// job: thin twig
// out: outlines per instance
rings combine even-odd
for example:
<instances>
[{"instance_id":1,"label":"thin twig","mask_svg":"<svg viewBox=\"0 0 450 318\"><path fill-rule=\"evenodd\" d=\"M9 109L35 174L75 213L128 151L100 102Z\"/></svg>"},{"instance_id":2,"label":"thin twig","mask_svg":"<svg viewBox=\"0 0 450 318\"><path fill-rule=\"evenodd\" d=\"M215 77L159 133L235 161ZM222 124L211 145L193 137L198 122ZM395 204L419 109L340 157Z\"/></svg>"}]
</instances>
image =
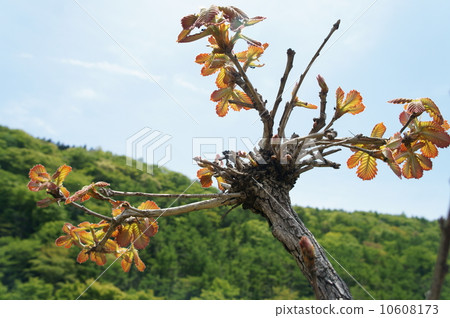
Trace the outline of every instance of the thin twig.
<instances>
[{"instance_id":1,"label":"thin twig","mask_svg":"<svg viewBox=\"0 0 450 318\"><path fill-rule=\"evenodd\" d=\"M225 212L221 219L223 221L228 214L233 210L241 204L235 204L235 205L230 208L230 209Z\"/></svg>"},{"instance_id":2,"label":"thin twig","mask_svg":"<svg viewBox=\"0 0 450 318\"><path fill-rule=\"evenodd\" d=\"M111 222L112 220L112 218L98 213L91 210L82 205L79 204L75 202L71 202L70 205L82 210L87 214L100 218L106 221Z\"/></svg>"},{"instance_id":3,"label":"thin twig","mask_svg":"<svg viewBox=\"0 0 450 318\"><path fill-rule=\"evenodd\" d=\"M285 128L286 126L293 108L298 91L301 86L303 81L314 62L320 54L320 52L334 32L339 28L340 20L338 20L333 26L329 33L321 45L318 49L308 65L305 70L301 75L298 83L294 87L291 100L289 103L287 103L282 116L278 130L278 134L281 138L285 136Z\"/></svg>"},{"instance_id":4,"label":"thin twig","mask_svg":"<svg viewBox=\"0 0 450 318\"><path fill-rule=\"evenodd\" d=\"M272 121L272 127L273 125L273 121L276 115L279 105L282 101L282 97L288 77L291 70L293 66L293 62L295 54L295 51L289 48L287 51L287 60L285 70L283 75L280 81L280 84L276 99L272 110L270 113Z\"/></svg>"}]
</instances>

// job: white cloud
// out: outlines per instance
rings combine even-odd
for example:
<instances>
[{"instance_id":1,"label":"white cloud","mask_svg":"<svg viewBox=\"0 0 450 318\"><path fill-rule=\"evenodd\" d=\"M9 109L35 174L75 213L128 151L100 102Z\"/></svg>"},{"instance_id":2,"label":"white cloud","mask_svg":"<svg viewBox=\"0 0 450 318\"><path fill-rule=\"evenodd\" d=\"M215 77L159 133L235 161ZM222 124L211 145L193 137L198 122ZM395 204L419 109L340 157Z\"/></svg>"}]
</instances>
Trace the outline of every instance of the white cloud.
<instances>
[{"instance_id":1,"label":"white cloud","mask_svg":"<svg viewBox=\"0 0 450 318\"><path fill-rule=\"evenodd\" d=\"M95 69L123 75L128 75L136 77L142 79L151 79L156 81L160 80L160 77L149 73L142 70L137 70L110 63L105 61L101 62L89 62L73 59L61 59L60 62L67 64L83 67L89 69Z\"/></svg>"}]
</instances>

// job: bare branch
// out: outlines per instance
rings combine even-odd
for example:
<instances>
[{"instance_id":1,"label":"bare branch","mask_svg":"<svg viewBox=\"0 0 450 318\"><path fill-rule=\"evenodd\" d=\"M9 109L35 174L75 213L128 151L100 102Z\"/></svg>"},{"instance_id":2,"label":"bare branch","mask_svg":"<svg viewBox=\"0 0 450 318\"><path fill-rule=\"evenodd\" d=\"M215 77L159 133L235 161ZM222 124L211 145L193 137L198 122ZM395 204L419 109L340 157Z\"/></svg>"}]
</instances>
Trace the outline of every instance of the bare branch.
<instances>
[{"instance_id":1,"label":"bare branch","mask_svg":"<svg viewBox=\"0 0 450 318\"><path fill-rule=\"evenodd\" d=\"M271 117L272 125L273 128L273 122L280 103L281 103L282 99L282 97L285 87L289 74L293 66L293 62L295 54L295 51L289 48L287 51L287 60L285 70L283 75L280 81L280 84L276 99L272 110L270 113Z\"/></svg>"},{"instance_id":2,"label":"bare branch","mask_svg":"<svg viewBox=\"0 0 450 318\"><path fill-rule=\"evenodd\" d=\"M170 216L177 215L205 209L209 209L221 206L234 205L242 203L244 196L242 193L241 197L227 198L217 198L188 204L170 208L160 209L140 210L136 208L132 207L127 208L122 214L125 216L150 217Z\"/></svg>"},{"instance_id":3,"label":"bare branch","mask_svg":"<svg viewBox=\"0 0 450 318\"><path fill-rule=\"evenodd\" d=\"M289 119L291 113L294 106L296 96L301 85L304 79L312 65L320 54L320 52L334 32L339 28L340 20L338 20L333 26L329 33L321 45L318 49L308 65L305 70L301 75L298 83L294 87L292 95L291 101L287 103L282 116L278 130L278 134L281 138L285 136L285 128Z\"/></svg>"},{"instance_id":4,"label":"bare branch","mask_svg":"<svg viewBox=\"0 0 450 318\"><path fill-rule=\"evenodd\" d=\"M256 105L254 106L260 113L260 114L266 110L265 106L259 95L245 72L242 67L236 56L231 52L226 54L230 59L237 69L240 75L244 81L245 85L246 86L242 87L250 97L254 103Z\"/></svg>"},{"instance_id":5,"label":"bare branch","mask_svg":"<svg viewBox=\"0 0 450 318\"><path fill-rule=\"evenodd\" d=\"M171 194L151 193L137 192L119 191L110 189L106 189L105 193L109 196L130 196L149 197L172 198L218 198L216 197L225 198L237 198L243 195L239 193L218 193L196 194Z\"/></svg>"},{"instance_id":6,"label":"bare branch","mask_svg":"<svg viewBox=\"0 0 450 318\"><path fill-rule=\"evenodd\" d=\"M270 121L271 117L265 106L265 104L262 100L261 97L252 84L237 58L232 52L227 53L227 55L230 59L237 69L244 83L240 84L238 83L245 92L251 98L254 103L253 107L258 111L260 118L263 123L264 127L263 134L263 140L264 140L262 148L267 149L270 144L270 138L272 134L270 127Z\"/></svg>"}]
</instances>

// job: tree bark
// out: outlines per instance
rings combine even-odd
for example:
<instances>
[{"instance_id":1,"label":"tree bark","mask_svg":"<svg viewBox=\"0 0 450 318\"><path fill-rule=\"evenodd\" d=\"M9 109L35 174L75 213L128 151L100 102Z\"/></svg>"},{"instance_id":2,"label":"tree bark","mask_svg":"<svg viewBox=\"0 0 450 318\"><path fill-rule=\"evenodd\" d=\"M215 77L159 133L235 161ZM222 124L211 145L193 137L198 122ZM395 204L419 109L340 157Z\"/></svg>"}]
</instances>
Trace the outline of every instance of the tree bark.
<instances>
[{"instance_id":1,"label":"tree bark","mask_svg":"<svg viewBox=\"0 0 450 318\"><path fill-rule=\"evenodd\" d=\"M256 184L252 192L247 187L247 193L253 192L244 205L244 208L250 208L254 213L260 214L267 219L271 228L273 236L279 240L285 248L294 258L302 272L313 287L317 299L326 299L330 300L341 299L353 299L346 284L338 275L328 260L324 251L296 213L292 208L289 195L290 187L284 183L263 181L261 183L255 180ZM307 256L302 250L299 242L302 237L308 238L314 248L313 253L314 253L312 262L309 262Z\"/></svg>"}]
</instances>

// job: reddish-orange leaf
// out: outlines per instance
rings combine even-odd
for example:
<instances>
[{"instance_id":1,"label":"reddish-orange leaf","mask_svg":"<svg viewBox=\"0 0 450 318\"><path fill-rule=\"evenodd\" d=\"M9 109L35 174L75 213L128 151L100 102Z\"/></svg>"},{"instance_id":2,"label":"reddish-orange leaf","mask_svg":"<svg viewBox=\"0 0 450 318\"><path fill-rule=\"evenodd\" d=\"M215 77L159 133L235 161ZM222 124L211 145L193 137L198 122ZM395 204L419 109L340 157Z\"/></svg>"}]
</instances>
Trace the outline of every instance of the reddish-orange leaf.
<instances>
[{"instance_id":1,"label":"reddish-orange leaf","mask_svg":"<svg viewBox=\"0 0 450 318\"><path fill-rule=\"evenodd\" d=\"M450 144L450 137L446 131L439 125L434 122L419 122L419 131L420 137L431 142L436 146L440 148L447 148Z\"/></svg>"},{"instance_id":2,"label":"reddish-orange leaf","mask_svg":"<svg viewBox=\"0 0 450 318\"><path fill-rule=\"evenodd\" d=\"M113 209L112 212L112 216L115 217L121 214L123 211L122 209Z\"/></svg>"},{"instance_id":3,"label":"reddish-orange leaf","mask_svg":"<svg viewBox=\"0 0 450 318\"><path fill-rule=\"evenodd\" d=\"M225 81L226 76L226 72L225 68L221 68L219 73L216 79L216 84L218 88L224 88L228 87L228 83L229 79L227 77L227 84Z\"/></svg>"},{"instance_id":4,"label":"reddish-orange leaf","mask_svg":"<svg viewBox=\"0 0 450 318\"><path fill-rule=\"evenodd\" d=\"M104 246L105 250L109 253L113 253L119 248L117 244L114 240L110 239L108 239L105 244Z\"/></svg>"},{"instance_id":5,"label":"reddish-orange leaf","mask_svg":"<svg viewBox=\"0 0 450 318\"><path fill-rule=\"evenodd\" d=\"M97 187L104 187L109 186L109 183L101 181L99 182L93 183L89 185L85 186L80 190L76 192L71 196L66 199L65 203L68 204L80 200L80 202L83 202L89 199L93 196L95 196L94 197L98 195L96 188Z\"/></svg>"},{"instance_id":6,"label":"reddish-orange leaf","mask_svg":"<svg viewBox=\"0 0 450 318\"><path fill-rule=\"evenodd\" d=\"M347 167L351 169L355 167L359 164L362 157L365 153L362 151L358 151L352 155L347 161Z\"/></svg>"},{"instance_id":7,"label":"reddish-orange leaf","mask_svg":"<svg viewBox=\"0 0 450 318\"><path fill-rule=\"evenodd\" d=\"M212 184L212 172L210 169L206 168L202 168L197 171L197 176L200 180L202 187L210 187Z\"/></svg>"},{"instance_id":8,"label":"reddish-orange leaf","mask_svg":"<svg viewBox=\"0 0 450 318\"><path fill-rule=\"evenodd\" d=\"M100 181L93 184L95 185L93 186L98 187L106 187L110 185L109 183L103 181Z\"/></svg>"},{"instance_id":9,"label":"reddish-orange leaf","mask_svg":"<svg viewBox=\"0 0 450 318\"><path fill-rule=\"evenodd\" d=\"M58 237L55 241L55 244L60 247L65 246L63 247L70 248L72 246L73 242L71 236L67 235L63 236Z\"/></svg>"},{"instance_id":10,"label":"reddish-orange leaf","mask_svg":"<svg viewBox=\"0 0 450 318\"><path fill-rule=\"evenodd\" d=\"M227 88L223 88L213 91L210 98L212 101L216 101L216 102L221 100L225 97L230 95L233 89L232 87L225 87Z\"/></svg>"},{"instance_id":11,"label":"reddish-orange leaf","mask_svg":"<svg viewBox=\"0 0 450 318\"><path fill-rule=\"evenodd\" d=\"M219 176L217 177L216 178L218 186L218 188L222 191L224 191L225 190L223 186L222 187L221 183L225 183L225 181L223 177Z\"/></svg>"},{"instance_id":12,"label":"reddish-orange leaf","mask_svg":"<svg viewBox=\"0 0 450 318\"><path fill-rule=\"evenodd\" d=\"M342 109L346 112L348 112L354 115L359 113L363 111L365 107L362 103L362 98L359 92L355 90L353 90L348 93L346 98L343 104Z\"/></svg>"},{"instance_id":13,"label":"reddish-orange leaf","mask_svg":"<svg viewBox=\"0 0 450 318\"><path fill-rule=\"evenodd\" d=\"M32 181L41 182L45 182L50 181L50 176L47 172L44 166L40 164L38 164L31 168L29 172L29 176Z\"/></svg>"},{"instance_id":14,"label":"reddish-orange leaf","mask_svg":"<svg viewBox=\"0 0 450 318\"><path fill-rule=\"evenodd\" d=\"M132 264L132 260L128 261L127 259L123 258L121 262L121 266L124 272L129 272L130 269Z\"/></svg>"},{"instance_id":15,"label":"reddish-orange leaf","mask_svg":"<svg viewBox=\"0 0 450 318\"><path fill-rule=\"evenodd\" d=\"M401 169L397 162L395 160L393 156L392 150L389 148L384 148L383 150L382 148L382 153L384 156L386 160L385 160L393 172L401 179L401 175L402 175Z\"/></svg>"},{"instance_id":16,"label":"reddish-orange leaf","mask_svg":"<svg viewBox=\"0 0 450 318\"><path fill-rule=\"evenodd\" d=\"M91 251L90 256L91 261L94 261L97 265L101 266L105 265L106 261L106 257L104 253L98 252L92 252Z\"/></svg>"},{"instance_id":17,"label":"reddish-orange leaf","mask_svg":"<svg viewBox=\"0 0 450 318\"><path fill-rule=\"evenodd\" d=\"M382 123L378 123L378 124L374 126L373 131L372 129L371 137L380 138L382 138L386 130L386 128L384 124Z\"/></svg>"},{"instance_id":18,"label":"reddish-orange leaf","mask_svg":"<svg viewBox=\"0 0 450 318\"><path fill-rule=\"evenodd\" d=\"M402 125L405 126L409 119L411 115L404 111L402 111L399 116L399 120Z\"/></svg>"},{"instance_id":19,"label":"reddish-orange leaf","mask_svg":"<svg viewBox=\"0 0 450 318\"><path fill-rule=\"evenodd\" d=\"M45 188L47 183L36 182L31 180L31 181L28 182L27 186L30 191L36 192L41 190Z\"/></svg>"},{"instance_id":20,"label":"reddish-orange leaf","mask_svg":"<svg viewBox=\"0 0 450 318\"><path fill-rule=\"evenodd\" d=\"M425 108L422 102L420 101L413 101L405 105L405 109L408 114L413 114L416 116L418 116L422 114L425 110Z\"/></svg>"},{"instance_id":21,"label":"reddish-orange leaf","mask_svg":"<svg viewBox=\"0 0 450 318\"><path fill-rule=\"evenodd\" d=\"M350 113L354 115L361 112L366 108L362 102L362 97L358 91L354 90L350 91L347 95L345 101L343 100L344 96L343 90L339 86L336 92L336 110L335 117L337 118L341 117L344 113Z\"/></svg>"},{"instance_id":22,"label":"reddish-orange leaf","mask_svg":"<svg viewBox=\"0 0 450 318\"><path fill-rule=\"evenodd\" d=\"M364 154L361 158L360 163L357 169L357 176L364 180L370 180L374 178L376 176L377 172L377 166L376 159L365 152Z\"/></svg>"},{"instance_id":23,"label":"reddish-orange leaf","mask_svg":"<svg viewBox=\"0 0 450 318\"><path fill-rule=\"evenodd\" d=\"M244 103L252 105L252 101L250 97L245 93L242 91L235 89L231 92L231 98L229 99L240 101ZM237 111L241 111L239 110L242 109L242 106L232 103L230 103L231 106L233 110ZM244 106L244 109L251 109L249 108Z\"/></svg>"},{"instance_id":24,"label":"reddish-orange leaf","mask_svg":"<svg viewBox=\"0 0 450 318\"><path fill-rule=\"evenodd\" d=\"M69 174L72 169L71 167L66 165L61 165L53 175L52 178L57 186L60 187L68 174Z\"/></svg>"},{"instance_id":25,"label":"reddish-orange leaf","mask_svg":"<svg viewBox=\"0 0 450 318\"><path fill-rule=\"evenodd\" d=\"M89 258L89 254L88 254L86 249L82 249L79 253L76 260L77 260L77 262L81 264L82 263L86 262Z\"/></svg>"},{"instance_id":26,"label":"reddish-orange leaf","mask_svg":"<svg viewBox=\"0 0 450 318\"><path fill-rule=\"evenodd\" d=\"M133 242L132 242L137 249L142 249L146 247L149 243L150 240L148 236L144 235L137 223L133 223L132 225L131 223L131 229L133 236Z\"/></svg>"},{"instance_id":27,"label":"reddish-orange leaf","mask_svg":"<svg viewBox=\"0 0 450 318\"><path fill-rule=\"evenodd\" d=\"M423 170L427 171L432 169L432 161L428 158L420 154L416 154L417 160L418 158L419 163L423 169Z\"/></svg>"},{"instance_id":28,"label":"reddish-orange leaf","mask_svg":"<svg viewBox=\"0 0 450 318\"><path fill-rule=\"evenodd\" d=\"M140 227L142 232L149 237L151 237L155 235L158 231L158 225L156 221L152 218L145 218L142 223L139 224Z\"/></svg>"},{"instance_id":29,"label":"reddish-orange leaf","mask_svg":"<svg viewBox=\"0 0 450 318\"><path fill-rule=\"evenodd\" d=\"M152 201L149 200L144 202L139 205L138 209L142 210L159 209L160 209L156 203Z\"/></svg>"},{"instance_id":30,"label":"reddish-orange leaf","mask_svg":"<svg viewBox=\"0 0 450 318\"><path fill-rule=\"evenodd\" d=\"M295 101L294 105L300 107L302 107L310 109L317 109L318 107L318 106L305 102L302 101L298 99L297 95L295 98Z\"/></svg>"},{"instance_id":31,"label":"reddish-orange leaf","mask_svg":"<svg viewBox=\"0 0 450 318\"><path fill-rule=\"evenodd\" d=\"M194 23L197 21L198 15L196 14L192 14L187 16L186 16L181 19L181 24L184 30L192 29L194 27Z\"/></svg>"},{"instance_id":32,"label":"reddish-orange leaf","mask_svg":"<svg viewBox=\"0 0 450 318\"><path fill-rule=\"evenodd\" d=\"M209 60L211 55L211 54L206 53L202 53L198 55L197 54L195 61L195 62L199 64L203 64Z\"/></svg>"},{"instance_id":33,"label":"reddish-orange leaf","mask_svg":"<svg viewBox=\"0 0 450 318\"><path fill-rule=\"evenodd\" d=\"M439 109L435 103L429 98L421 98L420 100L423 105L424 105L425 109L425 110L433 119L433 121L440 125L441 125L445 122L444 121Z\"/></svg>"},{"instance_id":34,"label":"reddish-orange leaf","mask_svg":"<svg viewBox=\"0 0 450 318\"><path fill-rule=\"evenodd\" d=\"M60 190L65 198L68 198L70 196L70 192L64 187L62 186L61 185Z\"/></svg>"},{"instance_id":35,"label":"reddish-orange leaf","mask_svg":"<svg viewBox=\"0 0 450 318\"><path fill-rule=\"evenodd\" d=\"M224 117L228 112L229 107L229 103L228 100L224 99L223 99L219 101L216 106L216 112L219 117Z\"/></svg>"},{"instance_id":36,"label":"reddish-orange leaf","mask_svg":"<svg viewBox=\"0 0 450 318\"><path fill-rule=\"evenodd\" d=\"M211 75L215 73L220 69L218 68L214 68L210 67L210 64L205 64L205 65L201 70L201 75L206 76L207 76Z\"/></svg>"},{"instance_id":37,"label":"reddish-orange leaf","mask_svg":"<svg viewBox=\"0 0 450 318\"><path fill-rule=\"evenodd\" d=\"M423 169L419 161L414 153L409 153L404 163L402 168L402 172L405 177L409 179L414 178L418 179L422 177L423 175Z\"/></svg>"},{"instance_id":38,"label":"reddish-orange leaf","mask_svg":"<svg viewBox=\"0 0 450 318\"><path fill-rule=\"evenodd\" d=\"M403 104L408 103L414 100L412 99L400 98L396 98L398 99L394 99L387 102L389 103L398 104Z\"/></svg>"},{"instance_id":39,"label":"reddish-orange leaf","mask_svg":"<svg viewBox=\"0 0 450 318\"><path fill-rule=\"evenodd\" d=\"M132 237L131 225L130 224L126 224L121 226L118 228L118 234L116 238L116 240L117 244L121 247L126 247L131 243Z\"/></svg>"},{"instance_id":40,"label":"reddish-orange leaf","mask_svg":"<svg viewBox=\"0 0 450 318\"><path fill-rule=\"evenodd\" d=\"M146 267L144 263L142 261L139 256L138 251L137 251L133 249L134 262L137 269L142 272L144 271Z\"/></svg>"},{"instance_id":41,"label":"reddish-orange leaf","mask_svg":"<svg viewBox=\"0 0 450 318\"><path fill-rule=\"evenodd\" d=\"M77 228L73 225L69 223L65 223L63 226L62 231L68 234L70 234L72 230L76 229Z\"/></svg>"},{"instance_id":42,"label":"reddish-orange leaf","mask_svg":"<svg viewBox=\"0 0 450 318\"><path fill-rule=\"evenodd\" d=\"M343 90L342 91L341 87L338 87L336 91L336 104L337 106L341 106L342 105L345 94Z\"/></svg>"},{"instance_id":43,"label":"reddish-orange leaf","mask_svg":"<svg viewBox=\"0 0 450 318\"><path fill-rule=\"evenodd\" d=\"M420 149L422 154L426 157L429 158L435 158L438 154L438 150L434 144L432 142L428 141L424 141L424 146Z\"/></svg>"}]
</instances>

